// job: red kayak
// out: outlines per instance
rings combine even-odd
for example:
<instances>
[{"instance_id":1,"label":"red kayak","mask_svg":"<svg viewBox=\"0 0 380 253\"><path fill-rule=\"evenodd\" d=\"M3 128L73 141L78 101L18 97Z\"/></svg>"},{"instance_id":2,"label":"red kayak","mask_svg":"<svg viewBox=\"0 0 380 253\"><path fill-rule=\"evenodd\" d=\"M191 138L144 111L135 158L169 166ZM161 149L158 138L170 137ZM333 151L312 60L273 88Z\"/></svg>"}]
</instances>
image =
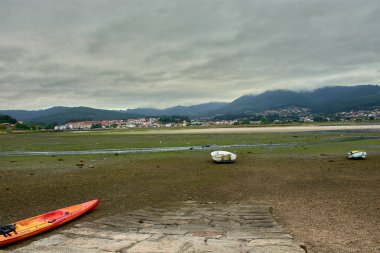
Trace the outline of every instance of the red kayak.
<instances>
[{"instance_id":1,"label":"red kayak","mask_svg":"<svg viewBox=\"0 0 380 253\"><path fill-rule=\"evenodd\" d=\"M44 232L59 226L80 216L87 212L92 210L96 208L100 201L96 199L91 201L67 207L53 211L30 218L5 226L0 227L0 246L2 246L19 241L24 239Z\"/></svg>"}]
</instances>

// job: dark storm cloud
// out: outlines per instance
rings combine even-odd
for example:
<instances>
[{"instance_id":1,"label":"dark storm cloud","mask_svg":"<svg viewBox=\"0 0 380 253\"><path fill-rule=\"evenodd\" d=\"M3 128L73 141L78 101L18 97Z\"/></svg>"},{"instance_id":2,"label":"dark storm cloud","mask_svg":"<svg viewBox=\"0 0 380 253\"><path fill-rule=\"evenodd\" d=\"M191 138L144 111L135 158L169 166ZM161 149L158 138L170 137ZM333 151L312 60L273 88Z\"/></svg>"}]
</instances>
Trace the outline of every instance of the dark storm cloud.
<instances>
[{"instance_id":1,"label":"dark storm cloud","mask_svg":"<svg viewBox=\"0 0 380 253\"><path fill-rule=\"evenodd\" d=\"M182 104L186 105L211 101L228 101L248 93L257 93L269 89L286 88L296 90L305 90L333 84L348 85L367 83L380 83L380 36L377 31L380 26L380 1L335 0L331 1L272 0L250 1L241 0L233 1L221 0L195 1L131 0L127 1L107 0L70 0L66 1L50 0L2 0L0 4L0 109L17 108L44 108L55 105L75 106L80 105L102 108L164 107Z\"/></svg>"}]
</instances>

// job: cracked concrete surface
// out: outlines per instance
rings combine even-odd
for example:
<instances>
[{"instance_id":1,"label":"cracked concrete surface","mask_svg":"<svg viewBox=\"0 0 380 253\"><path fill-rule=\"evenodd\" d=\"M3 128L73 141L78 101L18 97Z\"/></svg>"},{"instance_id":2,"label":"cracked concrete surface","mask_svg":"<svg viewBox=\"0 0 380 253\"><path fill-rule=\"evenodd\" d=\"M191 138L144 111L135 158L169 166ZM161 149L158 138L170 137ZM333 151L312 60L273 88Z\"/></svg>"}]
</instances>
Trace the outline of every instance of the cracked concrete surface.
<instances>
[{"instance_id":1,"label":"cracked concrete surface","mask_svg":"<svg viewBox=\"0 0 380 253\"><path fill-rule=\"evenodd\" d=\"M270 206L261 204L243 203L222 204L188 201L175 204L171 207L159 208L148 208L104 218L91 222L84 222L77 224L73 227L34 242L29 245L14 250L15 253L37 252L42 253L80 253L113 252L132 253L163 252L167 253L194 252L238 252L267 253L305 253L304 246L298 243L273 219Z\"/></svg>"}]
</instances>

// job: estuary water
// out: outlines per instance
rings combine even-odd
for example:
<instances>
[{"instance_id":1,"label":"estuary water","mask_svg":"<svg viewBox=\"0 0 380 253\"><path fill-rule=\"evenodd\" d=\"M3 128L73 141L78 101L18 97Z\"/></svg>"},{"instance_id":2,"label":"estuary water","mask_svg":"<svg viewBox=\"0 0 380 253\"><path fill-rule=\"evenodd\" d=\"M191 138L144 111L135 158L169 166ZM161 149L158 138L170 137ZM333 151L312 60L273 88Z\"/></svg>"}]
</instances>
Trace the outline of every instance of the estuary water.
<instances>
[{"instance_id":1,"label":"estuary water","mask_svg":"<svg viewBox=\"0 0 380 253\"><path fill-rule=\"evenodd\" d=\"M274 147L281 146L285 146L298 145L295 143L282 143L280 144L245 144L223 145L212 145L198 146L176 147L163 147L141 148L112 149L94 149L90 150L68 151L1 151L0 156L39 156L66 155L80 155L103 154L116 154L139 153L167 152L180 151L188 151L211 150L228 148L251 147L268 147L272 146Z\"/></svg>"}]
</instances>

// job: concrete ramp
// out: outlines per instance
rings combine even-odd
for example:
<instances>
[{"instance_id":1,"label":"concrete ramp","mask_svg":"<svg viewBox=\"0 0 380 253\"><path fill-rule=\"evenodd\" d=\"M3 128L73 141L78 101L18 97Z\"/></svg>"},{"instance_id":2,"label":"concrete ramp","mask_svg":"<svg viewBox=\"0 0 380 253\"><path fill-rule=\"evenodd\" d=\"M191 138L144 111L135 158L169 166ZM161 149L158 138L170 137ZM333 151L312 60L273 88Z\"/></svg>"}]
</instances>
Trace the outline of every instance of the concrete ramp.
<instances>
[{"instance_id":1,"label":"concrete ramp","mask_svg":"<svg viewBox=\"0 0 380 253\"><path fill-rule=\"evenodd\" d=\"M52 235L34 242L29 245L12 251L18 253L30 252L49 253L84 253L89 252L93 253L100 252L144 253L153 252L178 253L187 252L219 252L286 253L305 253L304 246L300 246L273 218L270 206L264 205L244 203L225 204L209 203L201 203L190 201L178 203L170 207L160 208L149 208L100 219L93 222L86 222L80 223L71 228L58 233L50 232Z\"/></svg>"}]
</instances>

